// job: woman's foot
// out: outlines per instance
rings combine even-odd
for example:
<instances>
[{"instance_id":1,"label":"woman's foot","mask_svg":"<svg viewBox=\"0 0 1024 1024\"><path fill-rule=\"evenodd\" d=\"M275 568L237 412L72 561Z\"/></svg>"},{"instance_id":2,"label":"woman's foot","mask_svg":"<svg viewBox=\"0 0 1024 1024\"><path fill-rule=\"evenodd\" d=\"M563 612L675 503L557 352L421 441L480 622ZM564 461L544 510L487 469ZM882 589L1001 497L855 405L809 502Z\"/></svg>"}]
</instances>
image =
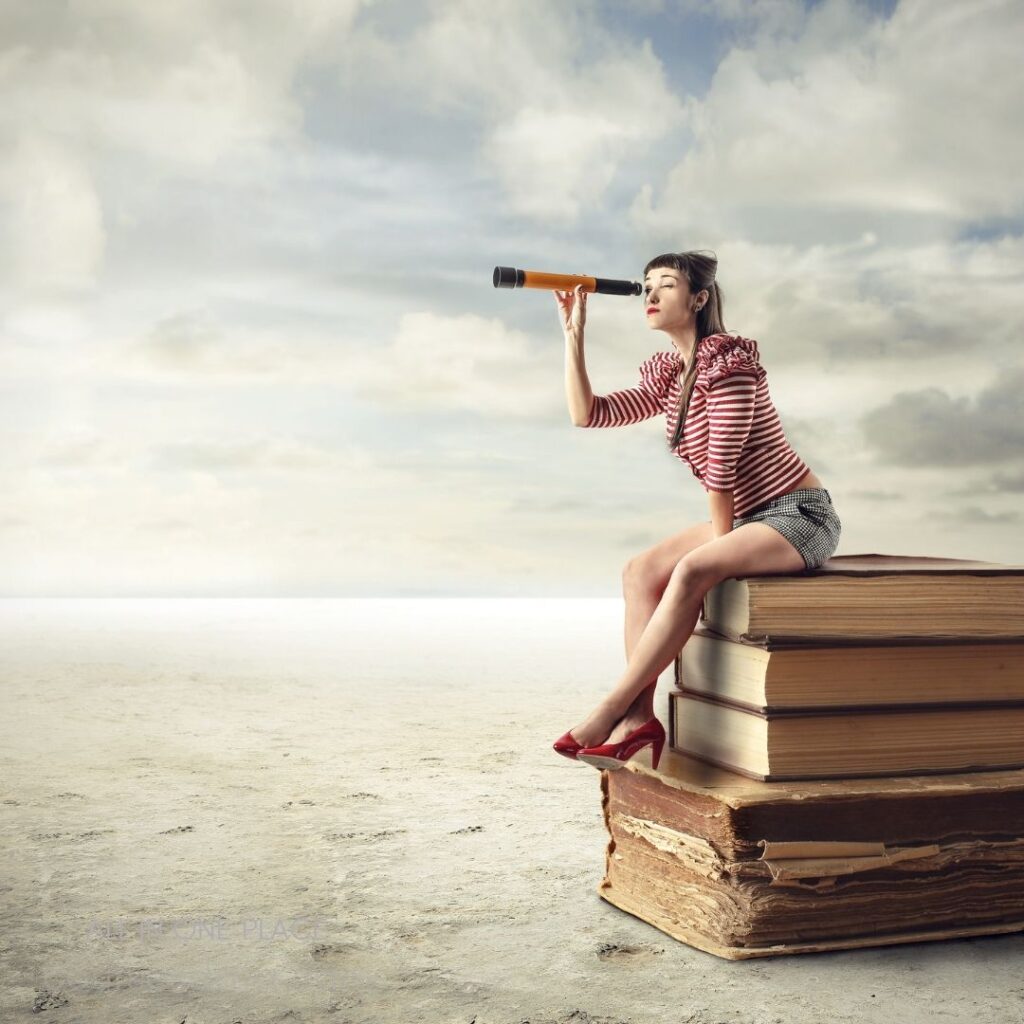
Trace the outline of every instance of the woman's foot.
<instances>
[{"instance_id":1,"label":"woman's foot","mask_svg":"<svg viewBox=\"0 0 1024 1024\"><path fill-rule=\"evenodd\" d=\"M631 732L654 717L654 710L636 700L622 717L616 717L604 709L599 708L580 724L569 730L571 737L581 745L588 747L621 741Z\"/></svg>"},{"instance_id":2,"label":"woman's foot","mask_svg":"<svg viewBox=\"0 0 1024 1024\"><path fill-rule=\"evenodd\" d=\"M604 743L618 743L625 739L627 735L640 727L654 717L653 710L649 711L645 709L637 710L631 707L626 716L619 720Z\"/></svg>"},{"instance_id":3,"label":"woman's foot","mask_svg":"<svg viewBox=\"0 0 1024 1024\"><path fill-rule=\"evenodd\" d=\"M570 729L568 733L569 738L577 742L582 747L599 745L605 742L608 735L614 724L608 722L607 718L595 714L590 716L580 724Z\"/></svg>"}]
</instances>

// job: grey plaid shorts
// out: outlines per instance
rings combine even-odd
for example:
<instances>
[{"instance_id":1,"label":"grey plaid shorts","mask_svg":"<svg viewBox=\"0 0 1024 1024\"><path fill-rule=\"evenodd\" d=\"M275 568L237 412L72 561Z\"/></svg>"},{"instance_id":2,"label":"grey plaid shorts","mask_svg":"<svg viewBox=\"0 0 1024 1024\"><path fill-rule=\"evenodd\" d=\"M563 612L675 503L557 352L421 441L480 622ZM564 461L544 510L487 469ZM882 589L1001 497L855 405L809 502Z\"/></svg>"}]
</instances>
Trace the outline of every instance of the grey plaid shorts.
<instances>
[{"instance_id":1,"label":"grey plaid shorts","mask_svg":"<svg viewBox=\"0 0 1024 1024\"><path fill-rule=\"evenodd\" d=\"M832 504L829 492L823 488L801 488L775 498L749 511L744 516L733 519L733 528L752 522L763 522L773 527L795 546L803 557L807 570L817 568L835 552L840 538L841 521Z\"/></svg>"}]
</instances>

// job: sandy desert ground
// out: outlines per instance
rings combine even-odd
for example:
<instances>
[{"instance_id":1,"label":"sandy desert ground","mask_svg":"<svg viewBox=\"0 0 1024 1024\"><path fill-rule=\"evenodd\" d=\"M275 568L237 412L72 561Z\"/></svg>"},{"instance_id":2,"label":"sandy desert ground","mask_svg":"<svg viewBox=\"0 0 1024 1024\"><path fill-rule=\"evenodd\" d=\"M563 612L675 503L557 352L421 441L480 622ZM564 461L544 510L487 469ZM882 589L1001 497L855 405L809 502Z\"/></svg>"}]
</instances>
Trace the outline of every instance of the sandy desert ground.
<instances>
[{"instance_id":1,"label":"sandy desert ground","mask_svg":"<svg viewBox=\"0 0 1024 1024\"><path fill-rule=\"evenodd\" d=\"M3 849L0 1019L6 1022L417 1022L474 1024L603 1024L657 1022L716 1024L960 1021L1006 1023L1024 1021L1023 936L1015 935L729 963L679 943L598 897L605 847L597 770L555 756L549 745L611 686L623 663L621 601L441 600L129 600L0 602L0 662Z\"/></svg>"}]
</instances>

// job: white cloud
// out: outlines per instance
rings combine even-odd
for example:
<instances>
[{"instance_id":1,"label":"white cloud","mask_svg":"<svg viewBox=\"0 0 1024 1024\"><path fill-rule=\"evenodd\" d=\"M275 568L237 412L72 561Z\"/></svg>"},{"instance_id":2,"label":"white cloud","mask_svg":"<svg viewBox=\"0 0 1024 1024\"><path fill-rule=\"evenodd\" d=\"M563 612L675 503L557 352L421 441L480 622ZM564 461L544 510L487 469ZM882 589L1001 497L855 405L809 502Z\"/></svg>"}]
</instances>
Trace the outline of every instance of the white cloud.
<instances>
[{"instance_id":1,"label":"white cloud","mask_svg":"<svg viewBox=\"0 0 1024 1024\"><path fill-rule=\"evenodd\" d=\"M111 223L131 223L117 188L116 168L130 179L125 189L158 188L162 181L179 173L212 175L216 167L231 158L255 160L272 145L301 135L303 110L293 90L296 73L326 59L347 33L362 0L303 0L286 6L267 1L245 5L195 0L170 5L125 3L121 0L76 0L68 5L6 5L0 15L0 34L6 46L0 54L0 248L11 271L5 286L22 301L81 292L99 284Z\"/></svg>"},{"instance_id":2,"label":"white cloud","mask_svg":"<svg viewBox=\"0 0 1024 1024\"><path fill-rule=\"evenodd\" d=\"M351 357L350 370L356 393L377 400L384 408L396 403L404 409L431 409L444 412L471 411L485 417L516 417L525 419L554 414L565 403L562 379L562 357L534 348L525 333L506 327L501 321L468 314L449 318L427 311L402 315L393 341L370 352L363 351Z\"/></svg>"},{"instance_id":3,"label":"white cloud","mask_svg":"<svg viewBox=\"0 0 1024 1024\"><path fill-rule=\"evenodd\" d=\"M126 3L122 0L76 0L60 9L46 4L44 18L36 8L7 9L1 22L7 47L0 61L0 84L5 100L0 112L0 133L8 141L41 121L52 136L76 142L98 158L105 147L144 155L174 167L208 168L229 154L294 134L301 126L301 108L291 91L297 70L328 58L332 48L344 39L363 0L300 0L286 6L267 0L239 6L222 0L187 0L171 5Z\"/></svg>"},{"instance_id":4,"label":"white cloud","mask_svg":"<svg viewBox=\"0 0 1024 1024\"><path fill-rule=\"evenodd\" d=\"M680 128L683 107L666 86L660 65L646 41L639 52L626 53L587 67L574 82L559 82L548 100L528 103L495 126L482 145L482 156L504 187L513 208L525 216L564 223L574 222L583 210L597 207L623 162Z\"/></svg>"},{"instance_id":5,"label":"white cloud","mask_svg":"<svg viewBox=\"0 0 1024 1024\"><path fill-rule=\"evenodd\" d=\"M847 241L868 228L896 241L923 216L944 233L970 219L1024 214L1024 187L1016 170L1024 156L1016 98L1024 86L1017 45L1024 27L1024 11L1016 3L962 4L947 0L904 0L889 20L873 19L865 8L848 0L829 0L807 11L796 32L762 32L745 48L734 48L720 64L706 96L688 101L686 115L695 143L669 174L657 197L641 189L633 209L637 227L655 230L664 222L690 224L707 237L758 237Z\"/></svg>"},{"instance_id":6,"label":"white cloud","mask_svg":"<svg viewBox=\"0 0 1024 1024\"><path fill-rule=\"evenodd\" d=\"M683 107L668 85L662 68L649 43L616 36L605 29L589 4L561 4L554 8L540 0L528 0L503 7L499 12L474 0L449 0L433 6L433 17L409 37L390 39L362 26L349 74L370 83L379 82L431 116L458 116L474 120L483 132L478 152L482 172L503 186L507 214L560 224L571 224L602 199L619 168L680 127Z\"/></svg>"},{"instance_id":7,"label":"white cloud","mask_svg":"<svg viewBox=\"0 0 1024 1024\"><path fill-rule=\"evenodd\" d=\"M51 137L28 130L20 136L0 171L0 201L8 210L7 229L1 236L9 275L7 284L23 292L78 292L93 287L102 271L106 237L100 201L86 162L72 148Z\"/></svg>"},{"instance_id":8,"label":"white cloud","mask_svg":"<svg viewBox=\"0 0 1024 1024\"><path fill-rule=\"evenodd\" d=\"M106 372L142 378L233 382L280 376L301 376L301 370L309 365L303 359L309 349L293 337L291 347L279 333L234 323L223 323L207 308L177 312L160 319L141 339L125 338L105 348ZM321 360L315 368L309 367L310 373L323 373L326 367Z\"/></svg>"}]
</instances>

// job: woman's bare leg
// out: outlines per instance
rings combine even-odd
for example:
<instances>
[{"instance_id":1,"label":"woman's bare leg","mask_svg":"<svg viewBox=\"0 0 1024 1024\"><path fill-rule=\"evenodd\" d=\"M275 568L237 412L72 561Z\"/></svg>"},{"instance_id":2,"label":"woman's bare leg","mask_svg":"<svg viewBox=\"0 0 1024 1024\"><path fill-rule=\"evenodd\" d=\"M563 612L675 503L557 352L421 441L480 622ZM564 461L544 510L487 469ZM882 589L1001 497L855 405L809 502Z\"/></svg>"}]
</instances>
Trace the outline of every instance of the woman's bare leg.
<instances>
[{"instance_id":1,"label":"woman's bare leg","mask_svg":"<svg viewBox=\"0 0 1024 1024\"><path fill-rule=\"evenodd\" d=\"M684 555L714 538L712 523L704 522L692 526L665 540L630 560L623 573L623 590L625 601L624 636L627 662L660 602L676 565ZM593 734L593 726L585 722L570 730L572 737L590 746L605 742L617 742L635 728L653 717L657 676L637 696L631 706L610 731L605 729L600 737Z\"/></svg>"},{"instance_id":2,"label":"woman's bare leg","mask_svg":"<svg viewBox=\"0 0 1024 1024\"><path fill-rule=\"evenodd\" d=\"M659 603L664 589L659 593L647 588L633 589L627 587L625 595L626 608L625 619L625 643L627 663L637 642ZM630 732L654 716L654 706L657 683L655 678L646 688L640 691L633 703L608 736L606 742L617 742Z\"/></svg>"},{"instance_id":3,"label":"woman's bare leg","mask_svg":"<svg viewBox=\"0 0 1024 1024\"><path fill-rule=\"evenodd\" d=\"M625 632L625 644L627 663L639 639L660 601L665 588L661 586L660 590L643 589L627 592L626 599ZM641 691L630 710L641 714L646 711L645 721L653 716L654 700L657 683L657 679L653 679L647 688Z\"/></svg>"},{"instance_id":4,"label":"woman's bare leg","mask_svg":"<svg viewBox=\"0 0 1024 1024\"><path fill-rule=\"evenodd\" d=\"M647 688L652 674L660 674L687 641L698 621L702 599L717 582L731 577L788 574L796 573L804 569L804 560L799 550L780 532L767 523L746 523L696 549L681 559L674 570L662 598L633 650L625 671L616 685L574 734L582 740L580 733L610 733L632 704L638 694Z\"/></svg>"}]
</instances>

